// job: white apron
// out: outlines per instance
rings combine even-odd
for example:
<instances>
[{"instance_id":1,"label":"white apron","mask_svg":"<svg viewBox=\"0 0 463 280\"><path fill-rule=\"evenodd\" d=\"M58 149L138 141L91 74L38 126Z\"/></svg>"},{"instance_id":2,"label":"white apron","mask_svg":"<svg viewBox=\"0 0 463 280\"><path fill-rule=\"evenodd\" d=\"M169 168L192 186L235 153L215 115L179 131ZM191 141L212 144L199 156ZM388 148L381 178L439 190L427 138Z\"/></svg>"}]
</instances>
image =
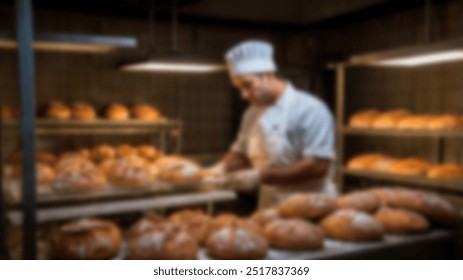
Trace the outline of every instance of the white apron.
<instances>
[{"instance_id":1,"label":"white apron","mask_svg":"<svg viewBox=\"0 0 463 280\"><path fill-rule=\"evenodd\" d=\"M279 127L265 137L259 121L257 121L249 136L248 149L248 156L254 168L260 169L271 166L284 166L295 162L298 159L287 150L284 146L283 140L285 136L286 127ZM300 185L290 186L285 185L280 187L268 185L263 185L259 186L259 195L258 208L262 209L274 206L292 194L307 192L322 192L332 196L336 196L336 189L329 174L325 178L315 179Z\"/></svg>"}]
</instances>

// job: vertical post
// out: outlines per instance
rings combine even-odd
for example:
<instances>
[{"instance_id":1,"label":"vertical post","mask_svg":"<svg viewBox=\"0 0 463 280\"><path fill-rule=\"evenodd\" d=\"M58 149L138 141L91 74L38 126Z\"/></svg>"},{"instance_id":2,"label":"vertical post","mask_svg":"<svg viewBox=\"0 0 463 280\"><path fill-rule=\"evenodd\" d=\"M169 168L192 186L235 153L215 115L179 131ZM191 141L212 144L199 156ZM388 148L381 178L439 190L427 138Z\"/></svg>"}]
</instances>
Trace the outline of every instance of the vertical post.
<instances>
[{"instance_id":1,"label":"vertical post","mask_svg":"<svg viewBox=\"0 0 463 280\"><path fill-rule=\"evenodd\" d=\"M345 66L341 64L337 64L335 70L336 68L336 146L337 162L336 166L337 178L337 183L338 191L341 192L343 188L344 180L343 172L344 154L344 135L345 113Z\"/></svg>"},{"instance_id":2,"label":"vertical post","mask_svg":"<svg viewBox=\"0 0 463 280\"><path fill-rule=\"evenodd\" d=\"M36 259L36 203L35 180L35 88L34 65L32 4L30 0L15 0L16 15L16 19L19 71L20 109L20 139L22 154L22 174L23 232L23 259Z\"/></svg>"}]
</instances>

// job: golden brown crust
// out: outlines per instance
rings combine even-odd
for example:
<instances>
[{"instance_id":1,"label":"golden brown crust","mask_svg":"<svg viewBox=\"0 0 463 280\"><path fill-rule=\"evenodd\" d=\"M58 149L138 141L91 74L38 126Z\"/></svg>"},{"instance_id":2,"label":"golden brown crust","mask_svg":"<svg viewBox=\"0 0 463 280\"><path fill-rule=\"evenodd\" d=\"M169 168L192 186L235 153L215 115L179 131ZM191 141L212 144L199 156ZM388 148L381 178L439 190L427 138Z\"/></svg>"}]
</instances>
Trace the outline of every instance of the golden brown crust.
<instances>
[{"instance_id":1,"label":"golden brown crust","mask_svg":"<svg viewBox=\"0 0 463 280\"><path fill-rule=\"evenodd\" d=\"M161 115L159 111L154 107L149 105L144 104L141 104L133 106L132 110L132 114L134 118L142 120L156 120L160 119Z\"/></svg>"},{"instance_id":2,"label":"golden brown crust","mask_svg":"<svg viewBox=\"0 0 463 280\"><path fill-rule=\"evenodd\" d=\"M111 120L126 120L130 119L130 113L129 109L125 106L121 104L117 103L113 103L108 106L108 107L106 111L106 117Z\"/></svg>"},{"instance_id":3,"label":"golden brown crust","mask_svg":"<svg viewBox=\"0 0 463 280\"><path fill-rule=\"evenodd\" d=\"M399 159L392 163L389 167L388 172L392 174L414 176L425 175L432 166L430 162L426 160L422 159L414 158L406 158L404 159Z\"/></svg>"},{"instance_id":4,"label":"golden brown crust","mask_svg":"<svg viewBox=\"0 0 463 280\"><path fill-rule=\"evenodd\" d=\"M116 155L116 150L112 147L108 145L104 144L93 147L90 153L90 157L93 161L97 162L101 162L110 159L114 159Z\"/></svg>"},{"instance_id":5,"label":"golden brown crust","mask_svg":"<svg viewBox=\"0 0 463 280\"><path fill-rule=\"evenodd\" d=\"M265 235L270 245L277 248L288 249L296 249L303 250L318 249L323 247L324 233L320 227L311 223L301 219L277 219L270 223L265 228Z\"/></svg>"},{"instance_id":6,"label":"golden brown crust","mask_svg":"<svg viewBox=\"0 0 463 280\"><path fill-rule=\"evenodd\" d=\"M138 155L150 161L154 161L158 159L161 155L162 154L159 150L152 146L148 145L144 144L146 145L140 145L137 147L138 153Z\"/></svg>"},{"instance_id":7,"label":"golden brown crust","mask_svg":"<svg viewBox=\"0 0 463 280\"><path fill-rule=\"evenodd\" d=\"M112 184L116 186L125 187L144 187L149 185L154 182L157 176L156 171L147 161L139 157L134 155L120 158L113 164L113 168L109 173L109 179Z\"/></svg>"},{"instance_id":8,"label":"golden brown crust","mask_svg":"<svg viewBox=\"0 0 463 280\"><path fill-rule=\"evenodd\" d=\"M353 157L347 162L347 168L353 170L366 170L379 171L377 172L384 171L394 160L394 159L384 154L378 153L369 153L365 154L361 154Z\"/></svg>"},{"instance_id":9,"label":"golden brown crust","mask_svg":"<svg viewBox=\"0 0 463 280\"><path fill-rule=\"evenodd\" d=\"M399 121L398 126L399 129L409 129L416 130L427 129L429 122L436 116L428 115L411 115L405 117Z\"/></svg>"},{"instance_id":10,"label":"golden brown crust","mask_svg":"<svg viewBox=\"0 0 463 280\"><path fill-rule=\"evenodd\" d=\"M211 222L211 218L201 210L183 210L177 212L173 214L169 217L169 221L174 224L184 227L186 231L190 233L197 241L199 244L203 244L206 240L207 235L209 231Z\"/></svg>"},{"instance_id":11,"label":"golden brown crust","mask_svg":"<svg viewBox=\"0 0 463 280\"><path fill-rule=\"evenodd\" d=\"M427 177L430 179L451 180L463 180L463 165L458 164L454 163L445 163L447 164L443 164L430 168L427 173Z\"/></svg>"},{"instance_id":12,"label":"golden brown crust","mask_svg":"<svg viewBox=\"0 0 463 280\"><path fill-rule=\"evenodd\" d=\"M118 146L117 145L116 152L117 157L125 157L138 155L138 152L136 148L130 145L126 144L122 144Z\"/></svg>"},{"instance_id":13,"label":"golden brown crust","mask_svg":"<svg viewBox=\"0 0 463 280\"><path fill-rule=\"evenodd\" d=\"M390 128L397 128L399 122L405 117L409 115L408 111L402 110L391 110L393 111L388 111L380 114L375 118L372 124L372 127L375 128L385 129Z\"/></svg>"},{"instance_id":14,"label":"golden brown crust","mask_svg":"<svg viewBox=\"0 0 463 280\"><path fill-rule=\"evenodd\" d=\"M117 225L111 221L96 219L83 219L63 225L59 230L52 235L51 239L51 243L54 254L56 257L66 259L96 259L109 259L113 257L118 253L122 238L121 232Z\"/></svg>"},{"instance_id":15,"label":"golden brown crust","mask_svg":"<svg viewBox=\"0 0 463 280\"><path fill-rule=\"evenodd\" d=\"M335 199L321 193L309 193L307 194L298 194L290 196L289 198L285 200L277 207L279 215L282 217L295 218L316 219L324 216L332 212L335 208Z\"/></svg>"},{"instance_id":16,"label":"golden brown crust","mask_svg":"<svg viewBox=\"0 0 463 280\"><path fill-rule=\"evenodd\" d=\"M430 120L427 126L428 129L433 130L458 129L457 128L463 127L463 124L459 116L450 114L445 115L436 116Z\"/></svg>"},{"instance_id":17,"label":"golden brown crust","mask_svg":"<svg viewBox=\"0 0 463 280\"><path fill-rule=\"evenodd\" d=\"M250 220L257 225L263 228L269 223L273 222L275 220L279 219L280 217L276 208L266 208L268 209L263 209L256 212L250 217Z\"/></svg>"},{"instance_id":18,"label":"golden brown crust","mask_svg":"<svg viewBox=\"0 0 463 280\"><path fill-rule=\"evenodd\" d=\"M64 104L60 102L51 102L48 106L46 113L46 117L51 119L62 120L66 120L71 118L71 109L67 106Z\"/></svg>"},{"instance_id":19,"label":"golden brown crust","mask_svg":"<svg viewBox=\"0 0 463 280\"><path fill-rule=\"evenodd\" d=\"M199 165L192 161L188 159L182 157L176 156L167 156L161 158L156 161L156 164L159 169L159 178L164 181L172 183L181 184L196 183L201 181L203 177L203 170Z\"/></svg>"},{"instance_id":20,"label":"golden brown crust","mask_svg":"<svg viewBox=\"0 0 463 280\"><path fill-rule=\"evenodd\" d=\"M235 223L215 230L208 237L206 244L207 251L209 256L219 259L261 259L267 254L268 248L268 244L264 236L248 228Z\"/></svg>"},{"instance_id":21,"label":"golden brown crust","mask_svg":"<svg viewBox=\"0 0 463 280\"><path fill-rule=\"evenodd\" d=\"M383 238L384 230L383 226L371 216L366 213L350 209L342 209L338 210L322 220L320 224L327 236L336 239L351 241L369 241L380 240Z\"/></svg>"},{"instance_id":22,"label":"golden brown crust","mask_svg":"<svg viewBox=\"0 0 463 280\"><path fill-rule=\"evenodd\" d=\"M383 206L373 217L382 224L386 231L386 232L402 234L419 233L427 231L429 228L429 223L424 216L414 212L404 209L395 209L384 207Z\"/></svg>"},{"instance_id":23,"label":"golden brown crust","mask_svg":"<svg viewBox=\"0 0 463 280\"><path fill-rule=\"evenodd\" d=\"M102 189L106 187L106 178L104 174L92 163L88 161L83 160L81 161L77 160L73 162L72 161L67 165L61 165L58 169L57 167L57 172L53 186L54 190L62 192L74 192L87 191L98 190Z\"/></svg>"},{"instance_id":24,"label":"golden brown crust","mask_svg":"<svg viewBox=\"0 0 463 280\"><path fill-rule=\"evenodd\" d=\"M161 216L157 215L147 215L136 222L130 227L127 233L127 237L130 239L136 238L142 236L142 235L155 229L159 224L164 223L166 222L165 218Z\"/></svg>"},{"instance_id":25,"label":"golden brown crust","mask_svg":"<svg viewBox=\"0 0 463 280\"><path fill-rule=\"evenodd\" d=\"M81 120L93 120L97 118L97 114L95 109L90 105L86 103L82 102L75 102L72 106L72 116L74 119Z\"/></svg>"},{"instance_id":26,"label":"golden brown crust","mask_svg":"<svg viewBox=\"0 0 463 280\"><path fill-rule=\"evenodd\" d=\"M366 128L371 127L372 124L375 118L380 114L378 110L373 109L369 109L367 110L363 110L356 113L351 116L349 120L349 126L359 128Z\"/></svg>"},{"instance_id":27,"label":"golden brown crust","mask_svg":"<svg viewBox=\"0 0 463 280\"><path fill-rule=\"evenodd\" d=\"M129 255L131 259L174 260L191 260L196 259L198 251L198 244L194 237L181 227L180 226L166 223L159 223L151 228L150 230L137 237L129 239L128 244Z\"/></svg>"},{"instance_id":28,"label":"golden brown crust","mask_svg":"<svg viewBox=\"0 0 463 280\"><path fill-rule=\"evenodd\" d=\"M380 205L379 201L376 196L371 193L367 191L355 191L357 192L352 192L341 196L337 198L336 203L336 207L339 209L352 209L364 212L370 213L376 211Z\"/></svg>"}]
</instances>

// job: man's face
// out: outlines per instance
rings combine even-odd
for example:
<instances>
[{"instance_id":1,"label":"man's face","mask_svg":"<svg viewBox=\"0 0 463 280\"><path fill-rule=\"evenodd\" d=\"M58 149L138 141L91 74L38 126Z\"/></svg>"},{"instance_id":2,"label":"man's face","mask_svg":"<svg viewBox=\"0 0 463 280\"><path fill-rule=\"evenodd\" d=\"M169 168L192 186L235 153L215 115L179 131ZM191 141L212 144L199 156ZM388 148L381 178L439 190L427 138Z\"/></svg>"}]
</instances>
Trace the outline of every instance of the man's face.
<instances>
[{"instance_id":1,"label":"man's face","mask_svg":"<svg viewBox=\"0 0 463 280\"><path fill-rule=\"evenodd\" d=\"M232 83L235 88L239 90L242 98L250 103L255 106L262 106L270 104L272 102L273 98L270 88L269 80L269 76L265 74L258 75L256 74L250 74L248 75L241 75L232 77Z\"/></svg>"}]
</instances>

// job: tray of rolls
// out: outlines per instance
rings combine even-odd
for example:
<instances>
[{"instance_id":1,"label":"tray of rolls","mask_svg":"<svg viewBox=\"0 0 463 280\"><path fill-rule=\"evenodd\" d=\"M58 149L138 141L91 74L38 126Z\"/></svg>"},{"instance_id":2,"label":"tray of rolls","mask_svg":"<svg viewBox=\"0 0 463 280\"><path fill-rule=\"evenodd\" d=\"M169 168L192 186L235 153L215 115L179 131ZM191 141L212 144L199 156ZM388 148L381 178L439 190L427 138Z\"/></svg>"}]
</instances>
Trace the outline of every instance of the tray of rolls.
<instances>
[{"instance_id":1,"label":"tray of rolls","mask_svg":"<svg viewBox=\"0 0 463 280\"><path fill-rule=\"evenodd\" d=\"M397 109L386 111L381 111L374 109L365 109L351 115L348 121L348 126L352 128L367 129L383 129L400 130L423 131L436 131L463 130L463 115L453 114L415 114L403 109Z\"/></svg>"},{"instance_id":2,"label":"tray of rolls","mask_svg":"<svg viewBox=\"0 0 463 280\"><path fill-rule=\"evenodd\" d=\"M462 221L461 213L447 200L434 193L413 190L401 187L375 187L369 189L348 193L336 198L317 193L303 193L292 195L273 208L260 210L247 217L240 217L230 213L223 213L213 217L200 210L188 209L179 210L167 216L147 215L136 221L127 228L122 228L112 220L89 217L54 226L46 235L48 259L128 259L167 260L214 259L253 259L318 258L331 257L336 258L336 254L365 249L379 249L385 246L396 246L436 238L450 238L452 229L460 225Z\"/></svg>"},{"instance_id":3,"label":"tray of rolls","mask_svg":"<svg viewBox=\"0 0 463 280\"><path fill-rule=\"evenodd\" d=\"M149 145L132 146L125 144L115 147L104 145L99 145L92 148L64 153L58 156L48 152L38 152L36 156L36 170L35 177L37 186L38 202L49 202L97 198L108 198L127 195L140 195L148 193L156 193L189 190L196 190L202 188L203 168L195 162L182 156L162 154L158 149ZM20 153L13 153L8 161L8 165L4 167L4 185L9 203L19 203L21 199L21 187L20 180L22 173L20 162L21 157Z\"/></svg>"}]
</instances>

